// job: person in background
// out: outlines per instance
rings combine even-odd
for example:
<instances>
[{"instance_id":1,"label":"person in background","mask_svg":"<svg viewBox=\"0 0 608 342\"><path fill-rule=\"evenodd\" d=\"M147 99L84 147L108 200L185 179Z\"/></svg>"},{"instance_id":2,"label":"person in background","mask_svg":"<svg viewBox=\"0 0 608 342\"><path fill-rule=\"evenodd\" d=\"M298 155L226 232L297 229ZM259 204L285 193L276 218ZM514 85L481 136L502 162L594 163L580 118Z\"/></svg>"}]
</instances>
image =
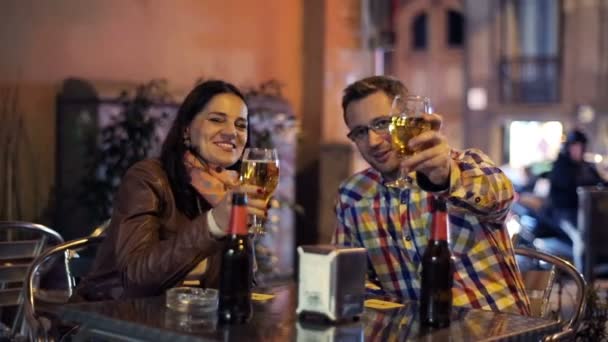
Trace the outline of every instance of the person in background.
<instances>
[{"instance_id":1,"label":"person in background","mask_svg":"<svg viewBox=\"0 0 608 342\"><path fill-rule=\"evenodd\" d=\"M585 134L579 130L573 130L568 133L557 158L554 163L549 176L550 184L549 198L550 202L548 207L552 217L557 223L564 220L576 227L577 221L578 199L576 189L580 186L608 185L608 183L599 174L594 164L584 161L583 157L587 146L588 140Z\"/></svg>"},{"instance_id":2,"label":"person in background","mask_svg":"<svg viewBox=\"0 0 608 342\"><path fill-rule=\"evenodd\" d=\"M505 220L514 197L512 183L482 151L474 149L459 151L453 149L440 130L442 116L428 113L425 118L434 128L409 141L410 147L419 148L418 152L401 163L392 147L389 132L391 105L395 95L406 96L407 90L400 81L384 76L374 76L354 82L344 90L342 105L345 122L350 131L348 136L371 167L348 178L340 186L336 205L337 225L333 242L340 246L365 247L368 255L368 279L376 284L384 294L403 300L418 300L420 296L420 279L421 258L429 239L432 215L430 208L433 195L447 199L450 229L450 244L456 267L454 276L453 305L524 314L530 314L529 303L505 225ZM401 164L415 180L411 189L388 188L385 183L396 178Z\"/></svg>"},{"instance_id":3,"label":"person in background","mask_svg":"<svg viewBox=\"0 0 608 342\"><path fill-rule=\"evenodd\" d=\"M236 87L223 81L215 80L199 84L189 93L182 104L163 144L160 158L143 160L133 165L124 175L114 200L112 217L103 241L98 250L91 272L76 288L76 298L89 301L161 295L166 289L179 285L186 279L199 280L203 287L218 287L222 238L228 229L231 206L231 193L237 189L249 194L264 191L254 186L238 186L238 164L248 140L248 112L244 97ZM250 198L248 202L248 213L265 217L266 207L264 201Z\"/></svg>"}]
</instances>

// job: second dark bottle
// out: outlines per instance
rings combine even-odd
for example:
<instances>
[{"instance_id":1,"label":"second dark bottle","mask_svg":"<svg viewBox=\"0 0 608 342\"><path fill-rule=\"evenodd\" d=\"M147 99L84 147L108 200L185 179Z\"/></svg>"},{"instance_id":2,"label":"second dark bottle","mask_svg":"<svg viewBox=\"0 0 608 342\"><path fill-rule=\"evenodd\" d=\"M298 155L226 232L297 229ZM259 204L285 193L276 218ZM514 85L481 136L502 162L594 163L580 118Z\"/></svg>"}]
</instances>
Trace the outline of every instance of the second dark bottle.
<instances>
[{"instance_id":1,"label":"second dark bottle","mask_svg":"<svg viewBox=\"0 0 608 342\"><path fill-rule=\"evenodd\" d=\"M228 236L222 252L219 294L219 299L218 318L219 322L225 324L244 323L251 317L252 313L251 293L252 273L252 252L248 231L247 196L243 193L234 193L232 196L232 206Z\"/></svg>"},{"instance_id":2,"label":"second dark bottle","mask_svg":"<svg viewBox=\"0 0 608 342\"><path fill-rule=\"evenodd\" d=\"M421 324L426 326L435 327L444 327L449 325L452 308L452 289L453 283L454 265L447 238L448 234L448 218L446 204L444 200L440 199L434 199L434 207L431 238L429 241L422 258L420 313Z\"/></svg>"}]
</instances>

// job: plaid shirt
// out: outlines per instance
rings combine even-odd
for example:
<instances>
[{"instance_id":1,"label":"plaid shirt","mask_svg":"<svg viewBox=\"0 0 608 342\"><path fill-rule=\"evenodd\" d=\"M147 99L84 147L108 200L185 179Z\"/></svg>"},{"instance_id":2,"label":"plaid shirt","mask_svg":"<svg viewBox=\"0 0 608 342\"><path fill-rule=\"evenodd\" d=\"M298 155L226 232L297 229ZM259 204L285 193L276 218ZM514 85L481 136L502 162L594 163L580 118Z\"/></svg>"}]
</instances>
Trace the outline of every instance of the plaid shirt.
<instances>
[{"instance_id":1,"label":"plaid shirt","mask_svg":"<svg viewBox=\"0 0 608 342\"><path fill-rule=\"evenodd\" d=\"M447 198L448 204L450 245L456 268L454 276L453 305L525 314L529 314L529 303L514 255L512 245L504 225L514 194L511 181L479 150L467 150L463 152L453 151L449 190L434 194ZM415 186L408 190L395 189L384 186L381 174L372 167L352 176L340 186L336 209L338 223L333 242L338 245L363 247L367 249L369 272L387 294L403 299L419 300L421 278L420 280L421 259L428 241L432 215L429 206L432 195Z\"/></svg>"}]
</instances>

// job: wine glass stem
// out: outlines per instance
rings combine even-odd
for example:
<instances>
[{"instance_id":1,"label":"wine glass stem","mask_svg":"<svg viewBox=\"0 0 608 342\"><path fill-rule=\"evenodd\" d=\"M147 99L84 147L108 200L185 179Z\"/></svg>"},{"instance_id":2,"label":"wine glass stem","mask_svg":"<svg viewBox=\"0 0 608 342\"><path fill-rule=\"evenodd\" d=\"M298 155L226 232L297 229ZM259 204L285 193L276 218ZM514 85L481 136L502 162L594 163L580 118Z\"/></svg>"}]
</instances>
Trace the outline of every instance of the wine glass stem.
<instances>
[{"instance_id":1,"label":"wine glass stem","mask_svg":"<svg viewBox=\"0 0 608 342\"><path fill-rule=\"evenodd\" d=\"M408 157L403 156L399 165L399 177L398 179L404 184L409 184L410 182L408 175L407 169L403 166L403 161Z\"/></svg>"},{"instance_id":2,"label":"wine glass stem","mask_svg":"<svg viewBox=\"0 0 608 342\"><path fill-rule=\"evenodd\" d=\"M257 235L261 233L263 228L263 223L264 225L263 219L259 217L256 215L252 215L251 220L251 225L252 229L255 233Z\"/></svg>"},{"instance_id":3,"label":"wine glass stem","mask_svg":"<svg viewBox=\"0 0 608 342\"><path fill-rule=\"evenodd\" d=\"M257 267L258 269L257 258L256 247L259 240L261 236L264 232L263 229L264 219L255 215L251 215L250 228L250 233L251 239L250 239L252 254L252 284L254 288L258 285L257 274Z\"/></svg>"}]
</instances>

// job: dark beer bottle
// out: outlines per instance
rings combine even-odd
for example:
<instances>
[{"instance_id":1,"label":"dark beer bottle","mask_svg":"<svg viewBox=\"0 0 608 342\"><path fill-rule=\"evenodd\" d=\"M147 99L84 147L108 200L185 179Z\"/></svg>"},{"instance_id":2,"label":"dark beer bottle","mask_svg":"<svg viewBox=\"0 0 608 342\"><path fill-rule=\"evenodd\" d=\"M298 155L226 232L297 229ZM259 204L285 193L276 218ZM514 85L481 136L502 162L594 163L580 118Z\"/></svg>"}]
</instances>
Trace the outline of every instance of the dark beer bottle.
<instances>
[{"instance_id":1,"label":"dark beer bottle","mask_svg":"<svg viewBox=\"0 0 608 342\"><path fill-rule=\"evenodd\" d=\"M252 254L251 245L249 239L248 228L247 199L245 193L234 193L232 196L232 206L228 237L223 249L220 274L218 319L220 323L241 323L246 322L252 315L251 295L252 271Z\"/></svg>"},{"instance_id":2,"label":"dark beer bottle","mask_svg":"<svg viewBox=\"0 0 608 342\"><path fill-rule=\"evenodd\" d=\"M444 327L449 325L452 306L452 293L454 266L447 239L448 229L448 221L446 205L444 200L436 198L433 204L433 213L431 238L425 250L422 260L420 312L421 324L432 327Z\"/></svg>"}]
</instances>

